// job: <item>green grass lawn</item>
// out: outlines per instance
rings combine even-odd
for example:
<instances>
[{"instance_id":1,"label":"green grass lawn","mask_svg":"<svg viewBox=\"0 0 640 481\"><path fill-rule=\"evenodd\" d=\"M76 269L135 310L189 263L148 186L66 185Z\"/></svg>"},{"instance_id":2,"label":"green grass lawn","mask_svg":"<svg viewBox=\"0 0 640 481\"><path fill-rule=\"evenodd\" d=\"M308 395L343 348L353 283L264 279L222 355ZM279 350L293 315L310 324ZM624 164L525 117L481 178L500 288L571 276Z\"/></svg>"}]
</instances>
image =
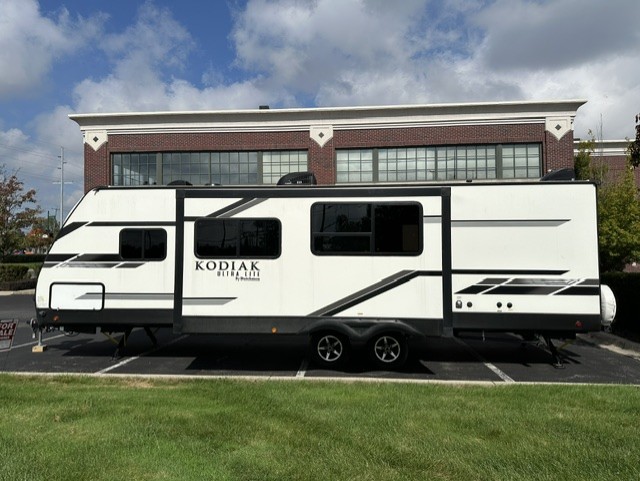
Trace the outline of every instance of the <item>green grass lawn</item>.
<instances>
[{"instance_id":1,"label":"green grass lawn","mask_svg":"<svg viewBox=\"0 0 640 481\"><path fill-rule=\"evenodd\" d=\"M159 380L75 377L17 377L0 374L0 480L377 480L640 480L640 389L621 386L507 386L481 387L408 384L216 380Z\"/></svg>"}]
</instances>

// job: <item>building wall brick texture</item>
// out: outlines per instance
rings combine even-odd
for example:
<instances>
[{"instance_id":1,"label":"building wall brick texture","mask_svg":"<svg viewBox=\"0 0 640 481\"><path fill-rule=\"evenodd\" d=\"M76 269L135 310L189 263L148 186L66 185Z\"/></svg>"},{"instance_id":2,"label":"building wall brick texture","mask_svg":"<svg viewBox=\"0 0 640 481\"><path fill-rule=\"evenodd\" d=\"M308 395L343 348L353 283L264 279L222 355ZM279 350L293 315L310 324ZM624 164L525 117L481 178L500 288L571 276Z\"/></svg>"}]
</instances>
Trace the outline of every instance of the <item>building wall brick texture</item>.
<instances>
[{"instance_id":1,"label":"building wall brick texture","mask_svg":"<svg viewBox=\"0 0 640 481\"><path fill-rule=\"evenodd\" d=\"M84 177L85 193L93 188L100 186L108 185L111 179L108 143L104 143L96 152L87 144L84 145Z\"/></svg>"},{"instance_id":2,"label":"building wall brick texture","mask_svg":"<svg viewBox=\"0 0 640 481\"><path fill-rule=\"evenodd\" d=\"M517 143L542 143L543 172L573 165L573 130L559 140L544 129L544 123L523 123L518 124L439 126L371 129L334 130L334 136L321 148L310 136L308 130L276 132L171 133L129 134L110 134L107 142L96 151L85 144L85 191L111 183L111 173L110 158L112 153L129 152L215 151L308 150L308 169L314 172L319 184L331 184L335 182L335 153L336 149L415 146L430 146Z\"/></svg>"},{"instance_id":3,"label":"building wall brick texture","mask_svg":"<svg viewBox=\"0 0 640 481\"><path fill-rule=\"evenodd\" d=\"M592 165L599 166L604 165L606 177L607 180L614 181L620 178L628 167L628 160L626 155L599 155L592 157ZM635 184L640 187L640 169L636 168L634 171Z\"/></svg>"}]
</instances>

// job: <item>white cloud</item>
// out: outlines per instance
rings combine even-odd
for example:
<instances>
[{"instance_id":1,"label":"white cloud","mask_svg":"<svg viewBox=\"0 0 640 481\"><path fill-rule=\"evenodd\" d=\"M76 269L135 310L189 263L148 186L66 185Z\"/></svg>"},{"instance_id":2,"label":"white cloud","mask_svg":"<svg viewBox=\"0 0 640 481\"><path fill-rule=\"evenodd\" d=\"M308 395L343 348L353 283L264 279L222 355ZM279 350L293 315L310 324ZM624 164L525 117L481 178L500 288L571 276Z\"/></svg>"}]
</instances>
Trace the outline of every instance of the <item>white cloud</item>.
<instances>
[{"instance_id":1,"label":"white cloud","mask_svg":"<svg viewBox=\"0 0 640 481\"><path fill-rule=\"evenodd\" d=\"M473 70L476 64L472 61L480 30L468 21L484 4L476 1L429 2L425 0L403 2L319 0L314 2L253 0L248 3L245 10L237 13L233 36L237 52L237 64L247 70L262 73L266 85L282 86L298 101L308 98L318 105L398 104L512 99L523 96L518 86L499 78L488 80L479 77Z\"/></svg>"},{"instance_id":2,"label":"white cloud","mask_svg":"<svg viewBox=\"0 0 640 481\"><path fill-rule=\"evenodd\" d=\"M66 10L61 10L56 19L43 17L36 0L0 0L0 73L0 98L18 95L28 95L37 87L44 83L54 61L63 56L72 54L82 48L89 38L100 33L102 23L105 17L100 15L87 19L73 20Z\"/></svg>"},{"instance_id":3,"label":"white cloud","mask_svg":"<svg viewBox=\"0 0 640 481\"><path fill-rule=\"evenodd\" d=\"M640 30L635 26L640 14L640 2L629 0L606 2L595 0L534 1L526 0L498 0L494 2L455 0L444 2L378 2L327 0L308 2L292 0L250 0L243 11L237 12L232 38L236 45L238 66L262 75L264 85L284 88L298 103L310 98L315 105L341 105L585 98L589 102L580 109L576 123L576 134L583 137L602 122L605 138L633 136L633 117L640 107L638 103L640 84Z\"/></svg>"},{"instance_id":4,"label":"white cloud","mask_svg":"<svg viewBox=\"0 0 640 481\"><path fill-rule=\"evenodd\" d=\"M267 83L284 87L296 95L313 96L323 89L325 101L332 103L326 92L337 91L358 99L360 88L371 74L410 69L411 57L418 52L423 34L417 31L425 12L426 1L388 2L377 2L329 0L319 0L315 2L254 0L248 3L245 10L236 15L237 20L232 35L237 52L237 64L247 70L263 74Z\"/></svg>"},{"instance_id":5,"label":"white cloud","mask_svg":"<svg viewBox=\"0 0 640 481\"><path fill-rule=\"evenodd\" d=\"M640 31L637 27L637 20L640 16L640 3L634 0L620 0L613 2L601 2L597 0L566 0L562 2L533 2L522 0L499 0L473 18L486 32L474 55L471 68L477 76L488 81L502 80L520 89L525 99L583 98L589 101L580 109L576 118L576 135L585 139L589 130L600 129L601 119L604 138L621 138L634 136L634 117L640 106L640 51L637 47L640 40Z\"/></svg>"},{"instance_id":6,"label":"white cloud","mask_svg":"<svg viewBox=\"0 0 640 481\"><path fill-rule=\"evenodd\" d=\"M188 60L188 55L194 46L194 40L186 29L174 19L169 10L155 7L153 3L146 3L140 9L135 23L121 33L104 36L103 48L113 63L112 73L103 79L84 79L74 89L74 105L77 112L104 112L170 110L200 110L230 108L253 108L273 98L273 90L265 86L259 78L225 84L223 78L210 68L202 73L206 86L200 88L181 78L179 74ZM278 98L285 98L283 94L278 94Z\"/></svg>"},{"instance_id":7,"label":"white cloud","mask_svg":"<svg viewBox=\"0 0 640 481\"><path fill-rule=\"evenodd\" d=\"M60 148L56 143L49 143L41 138L33 138L21 130L15 128L0 132L0 166L9 174L16 174L24 184L26 189L35 189L38 203L44 211L50 210L52 216L60 204L60 184L55 184L60 178L59 162ZM82 151L74 150L66 152L65 179L74 183L65 185L65 213L71 208L83 193L83 164Z\"/></svg>"},{"instance_id":8,"label":"white cloud","mask_svg":"<svg viewBox=\"0 0 640 481\"><path fill-rule=\"evenodd\" d=\"M498 0L475 16L473 21L487 32L481 50L483 59L489 69L507 70L516 68L528 71L566 69L587 63L591 64L608 59L612 54L621 55L637 52L640 39L640 30L637 26L637 20L640 16L640 3L635 0L618 0L607 2L599 0L565 0L558 2L538 2L519 0Z\"/></svg>"},{"instance_id":9,"label":"white cloud","mask_svg":"<svg viewBox=\"0 0 640 481\"><path fill-rule=\"evenodd\" d=\"M65 184L64 189L64 204L66 214L84 194L84 153L82 136L76 123L70 120L68 116L73 110L68 106L59 106L51 112L39 115L33 122L38 142L49 147L49 151L57 152L55 157L45 162L44 169L58 181L60 177L59 162L61 158L57 157L62 154L59 147L64 147L64 159L66 163L64 167ZM59 202L59 182L54 189L48 189L47 199L50 204L54 200L58 206Z\"/></svg>"},{"instance_id":10,"label":"white cloud","mask_svg":"<svg viewBox=\"0 0 640 481\"><path fill-rule=\"evenodd\" d=\"M135 67L141 63L154 66L157 70L170 69L179 69L183 67L194 44L193 40L187 29L176 21L168 9L156 7L153 3L147 2L140 7L136 21L122 33L105 35L99 46L115 61L117 71L126 75L135 74ZM131 67L132 71L128 71Z\"/></svg>"}]
</instances>

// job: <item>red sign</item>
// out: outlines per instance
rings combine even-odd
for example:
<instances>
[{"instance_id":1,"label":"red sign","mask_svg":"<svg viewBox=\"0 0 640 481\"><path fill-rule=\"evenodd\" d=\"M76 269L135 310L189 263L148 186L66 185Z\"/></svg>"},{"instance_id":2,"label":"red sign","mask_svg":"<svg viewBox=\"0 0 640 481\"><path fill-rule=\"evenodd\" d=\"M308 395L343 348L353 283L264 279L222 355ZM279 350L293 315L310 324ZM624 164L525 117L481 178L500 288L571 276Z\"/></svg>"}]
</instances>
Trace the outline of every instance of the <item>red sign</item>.
<instances>
[{"instance_id":1,"label":"red sign","mask_svg":"<svg viewBox=\"0 0 640 481\"><path fill-rule=\"evenodd\" d=\"M13 339L17 329L18 321L10 321L0 321L0 352L10 350L12 345Z\"/></svg>"}]
</instances>

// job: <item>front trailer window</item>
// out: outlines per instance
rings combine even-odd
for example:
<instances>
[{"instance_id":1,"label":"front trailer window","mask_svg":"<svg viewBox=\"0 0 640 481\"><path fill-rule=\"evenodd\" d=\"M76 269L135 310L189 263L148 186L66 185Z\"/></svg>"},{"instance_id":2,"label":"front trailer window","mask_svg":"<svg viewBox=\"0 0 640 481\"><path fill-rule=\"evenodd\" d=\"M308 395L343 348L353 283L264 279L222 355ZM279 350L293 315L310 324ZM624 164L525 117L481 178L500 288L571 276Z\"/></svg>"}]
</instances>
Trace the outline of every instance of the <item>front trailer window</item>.
<instances>
[{"instance_id":1,"label":"front trailer window","mask_svg":"<svg viewBox=\"0 0 640 481\"><path fill-rule=\"evenodd\" d=\"M165 229L123 229L120 233L120 255L123 260L162 260L166 258L167 244L167 235Z\"/></svg>"}]
</instances>

